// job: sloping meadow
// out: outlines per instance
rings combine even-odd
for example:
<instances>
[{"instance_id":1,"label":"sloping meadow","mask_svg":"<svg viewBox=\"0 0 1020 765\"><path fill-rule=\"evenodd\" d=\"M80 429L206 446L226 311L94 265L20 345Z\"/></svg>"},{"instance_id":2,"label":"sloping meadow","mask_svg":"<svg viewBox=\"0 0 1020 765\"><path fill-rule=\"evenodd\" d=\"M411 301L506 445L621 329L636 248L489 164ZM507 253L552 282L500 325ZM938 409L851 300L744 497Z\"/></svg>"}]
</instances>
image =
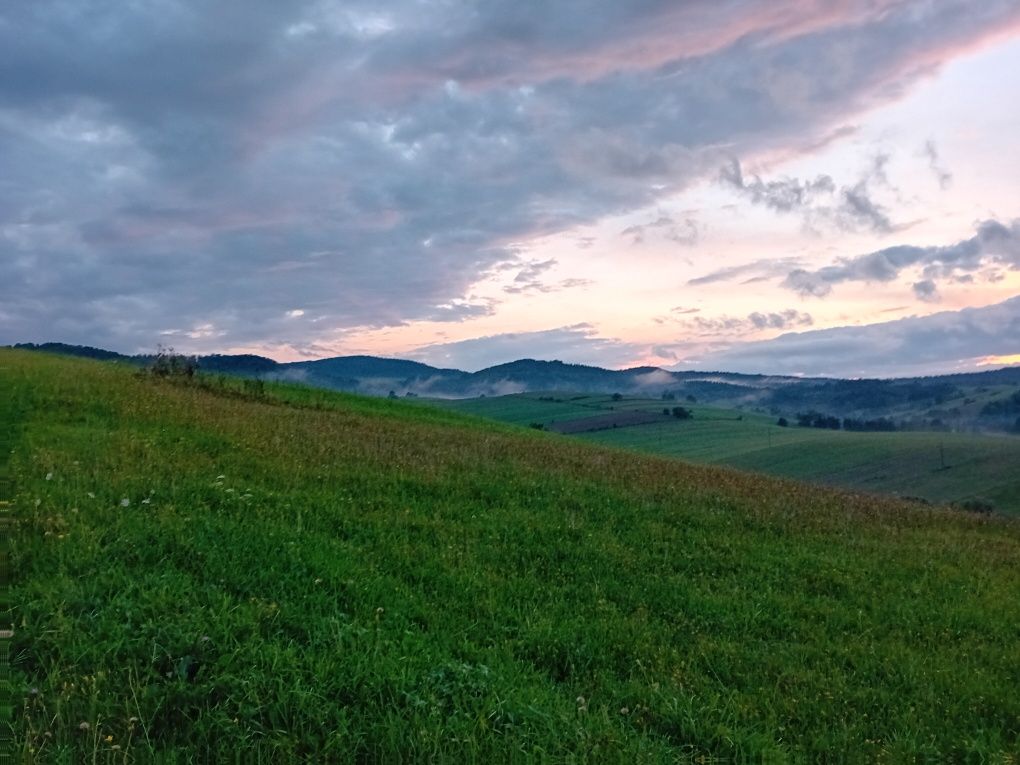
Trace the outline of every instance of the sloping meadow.
<instances>
[{"instance_id":1,"label":"sloping meadow","mask_svg":"<svg viewBox=\"0 0 1020 765\"><path fill-rule=\"evenodd\" d=\"M787 482L605 449L405 403L222 380L159 381L113 365L0 350L0 390L11 448L6 457L15 526L10 546L15 739L29 761L219 761L237 753L261 761L679 761L701 755L786 759L835 752L865 757L977 753L1004 759L1020 745L1020 526L1015 521L924 509Z\"/></svg>"}]
</instances>

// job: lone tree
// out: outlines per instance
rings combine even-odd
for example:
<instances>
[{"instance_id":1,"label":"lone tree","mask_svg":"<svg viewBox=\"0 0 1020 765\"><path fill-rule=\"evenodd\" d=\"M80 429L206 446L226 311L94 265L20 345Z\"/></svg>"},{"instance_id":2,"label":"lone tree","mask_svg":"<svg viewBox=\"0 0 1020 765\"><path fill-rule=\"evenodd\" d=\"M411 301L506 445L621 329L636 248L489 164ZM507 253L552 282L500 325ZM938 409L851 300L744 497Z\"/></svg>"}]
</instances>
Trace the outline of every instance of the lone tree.
<instances>
[{"instance_id":1,"label":"lone tree","mask_svg":"<svg viewBox=\"0 0 1020 765\"><path fill-rule=\"evenodd\" d=\"M683 420L691 419L693 415L690 410L682 406L672 407L672 414L675 418Z\"/></svg>"}]
</instances>

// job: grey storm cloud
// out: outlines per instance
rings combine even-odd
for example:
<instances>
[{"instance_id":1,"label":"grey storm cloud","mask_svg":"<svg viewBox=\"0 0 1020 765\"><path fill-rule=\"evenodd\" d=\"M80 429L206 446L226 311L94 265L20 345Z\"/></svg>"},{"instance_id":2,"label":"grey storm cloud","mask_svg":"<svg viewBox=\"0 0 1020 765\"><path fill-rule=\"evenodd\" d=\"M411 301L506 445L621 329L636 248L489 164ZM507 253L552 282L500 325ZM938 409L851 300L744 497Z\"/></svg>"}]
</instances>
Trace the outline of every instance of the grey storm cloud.
<instances>
[{"instance_id":1,"label":"grey storm cloud","mask_svg":"<svg viewBox=\"0 0 1020 765\"><path fill-rule=\"evenodd\" d=\"M471 299L471 286L498 264L517 261L512 243L645 206L715 172L728 156L814 145L847 118L898 95L946 59L1020 20L1020 9L1012 0L925 2L830 3L819 0L738 0L734 3L528 1L488 3L233 0L120 3L97 0L34 0L0 7L0 341L64 340L138 351L171 336L186 350L213 350L240 344L293 342L309 348L351 328L395 326L419 319L462 321L493 311L493 304Z\"/></svg>"},{"instance_id":2,"label":"grey storm cloud","mask_svg":"<svg viewBox=\"0 0 1020 765\"><path fill-rule=\"evenodd\" d=\"M979 368L990 357L1014 355L1020 346L1020 296L997 304L860 326L851 326L784 334L775 339L735 346L684 363L688 367L694 364L703 368L720 368L751 373L798 374L817 376L843 376L872 377L907 376L944 373L948 370L971 370Z\"/></svg>"},{"instance_id":3,"label":"grey storm cloud","mask_svg":"<svg viewBox=\"0 0 1020 765\"><path fill-rule=\"evenodd\" d=\"M835 264L812 271L797 269L790 272L781 285L806 296L823 297L831 292L833 285L846 282L890 282L896 280L904 270L916 267L922 268L923 280L913 286L919 298L931 300L936 294L935 278L960 278L957 272L973 272L992 266L999 266L1015 270L1020 269L1020 218L1008 224L989 219L978 224L974 236L946 246L926 246L898 245L852 258L841 259Z\"/></svg>"}]
</instances>

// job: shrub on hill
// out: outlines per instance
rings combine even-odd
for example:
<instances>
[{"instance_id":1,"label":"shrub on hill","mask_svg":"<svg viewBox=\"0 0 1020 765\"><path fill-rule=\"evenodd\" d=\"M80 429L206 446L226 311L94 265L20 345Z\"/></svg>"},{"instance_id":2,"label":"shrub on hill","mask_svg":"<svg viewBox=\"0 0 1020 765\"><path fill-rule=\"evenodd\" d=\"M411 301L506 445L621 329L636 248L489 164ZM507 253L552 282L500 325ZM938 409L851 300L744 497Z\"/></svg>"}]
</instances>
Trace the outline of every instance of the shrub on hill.
<instances>
[{"instance_id":1,"label":"shrub on hill","mask_svg":"<svg viewBox=\"0 0 1020 765\"><path fill-rule=\"evenodd\" d=\"M198 362L197 357L176 353L172 347L159 346L156 354L146 368L145 372L154 377L179 377L192 378L198 369Z\"/></svg>"},{"instance_id":2,"label":"shrub on hill","mask_svg":"<svg viewBox=\"0 0 1020 765\"><path fill-rule=\"evenodd\" d=\"M986 514L994 512L995 508L994 504L989 500L982 498L972 498L961 502L958 506L962 509L970 512Z\"/></svg>"}]
</instances>

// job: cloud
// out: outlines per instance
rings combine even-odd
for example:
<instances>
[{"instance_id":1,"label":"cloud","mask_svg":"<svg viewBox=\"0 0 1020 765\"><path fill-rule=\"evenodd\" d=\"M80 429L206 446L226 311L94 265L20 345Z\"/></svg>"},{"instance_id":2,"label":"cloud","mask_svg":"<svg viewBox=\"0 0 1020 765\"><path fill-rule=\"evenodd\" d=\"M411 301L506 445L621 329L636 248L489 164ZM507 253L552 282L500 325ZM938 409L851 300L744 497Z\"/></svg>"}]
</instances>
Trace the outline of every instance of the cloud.
<instances>
[{"instance_id":1,"label":"cloud","mask_svg":"<svg viewBox=\"0 0 1020 765\"><path fill-rule=\"evenodd\" d=\"M410 353L408 357L437 366L473 371L523 358L590 364L613 368L628 364L643 352L643 347L616 339L601 337L591 324L581 323L575 325L540 331L505 333L451 342L426 345Z\"/></svg>"},{"instance_id":2,"label":"cloud","mask_svg":"<svg viewBox=\"0 0 1020 765\"><path fill-rule=\"evenodd\" d=\"M697 365L703 368L716 368L739 372L828 376L880 377L924 375L978 369L985 358L1015 354L1020 344L1020 296L997 304L860 326L849 326L782 335L774 339L735 346L685 362L685 366Z\"/></svg>"},{"instance_id":3,"label":"cloud","mask_svg":"<svg viewBox=\"0 0 1020 765\"><path fill-rule=\"evenodd\" d=\"M441 322L458 322L482 316L493 315L497 302L490 299L482 299L474 298L469 300L454 299L448 303L435 306L432 311L423 318L427 320Z\"/></svg>"},{"instance_id":4,"label":"cloud","mask_svg":"<svg viewBox=\"0 0 1020 765\"><path fill-rule=\"evenodd\" d=\"M918 299L927 302L939 302L939 296L937 286L933 280L926 279L913 283L912 288Z\"/></svg>"},{"instance_id":5,"label":"cloud","mask_svg":"<svg viewBox=\"0 0 1020 765\"><path fill-rule=\"evenodd\" d=\"M217 350L231 345L324 344L354 327L388 327L420 320L460 321L490 309L471 298L473 284L514 256L514 243L649 206L715 172L726 157L815 145L854 116L897 97L954 55L1018 25L1020 10L1012 0L924 2L829 3L818 0L737 1L729 4L649 2L538 3L433 4L425 14L416 1L248 0L244 2L77 3L37 0L5 4L0 14L0 165L5 173L0 189L0 341L65 340L132 350L151 349L164 331L182 330L182 350ZM676 231L681 245L691 230L682 222ZM296 304L306 313L285 317Z\"/></svg>"},{"instance_id":6,"label":"cloud","mask_svg":"<svg viewBox=\"0 0 1020 765\"><path fill-rule=\"evenodd\" d=\"M701 336L739 335L768 329L787 329L813 325L813 317L809 314L793 309L786 309L778 312L753 312L745 317L722 316L712 317L694 316L690 318L675 318L676 322L687 329L695 331Z\"/></svg>"},{"instance_id":7,"label":"cloud","mask_svg":"<svg viewBox=\"0 0 1020 765\"><path fill-rule=\"evenodd\" d=\"M581 278L568 278L552 283L543 282L540 277L558 264L554 258L543 261L529 261L517 274L511 283L503 287L503 291L509 294L520 294L530 292L536 292L547 293L589 285L592 281Z\"/></svg>"},{"instance_id":8,"label":"cloud","mask_svg":"<svg viewBox=\"0 0 1020 765\"><path fill-rule=\"evenodd\" d=\"M838 187L830 175L822 174L811 180L803 180L787 177L766 181L755 175L747 178L738 160L734 158L720 169L719 178L721 182L741 192L755 205L760 205L781 213L798 212L804 216L805 225L812 227L820 224L833 226L843 231L869 230L886 234L895 228L885 208L873 199L871 185L876 182L889 186L885 170L889 157L879 153L861 179L851 186Z\"/></svg>"},{"instance_id":9,"label":"cloud","mask_svg":"<svg viewBox=\"0 0 1020 765\"><path fill-rule=\"evenodd\" d=\"M654 317L651 319L656 323L661 325L672 322L681 322L685 320L682 317L700 313L701 309L694 307L676 306L671 308L668 314Z\"/></svg>"},{"instance_id":10,"label":"cloud","mask_svg":"<svg viewBox=\"0 0 1020 765\"><path fill-rule=\"evenodd\" d=\"M748 277L748 281L755 281L772 278L787 274L790 270L802 264L802 259L793 257L762 259L743 264L721 268L699 277L688 280L687 285L693 286L732 281L739 278Z\"/></svg>"},{"instance_id":11,"label":"cloud","mask_svg":"<svg viewBox=\"0 0 1020 765\"><path fill-rule=\"evenodd\" d=\"M720 180L725 183L745 193L754 204L759 204L780 212L789 212L809 205L816 196L823 194L832 194L836 188L832 178L827 175L820 175L813 180L804 182L791 178L784 178L765 182L755 174L749 181L745 177L739 161L734 158L720 169Z\"/></svg>"},{"instance_id":12,"label":"cloud","mask_svg":"<svg viewBox=\"0 0 1020 765\"><path fill-rule=\"evenodd\" d=\"M779 313L773 312L766 313L754 312L748 316L748 320L756 329L785 329L800 326L809 326L814 323L811 315L794 309L788 309Z\"/></svg>"},{"instance_id":13,"label":"cloud","mask_svg":"<svg viewBox=\"0 0 1020 765\"><path fill-rule=\"evenodd\" d=\"M663 239L685 246L692 246L697 243L700 237L700 226L694 218L688 217L678 222L668 215L660 215L657 219L649 223L632 225L621 231L621 236L627 236L631 237L632 244L643 244L647 236L657 232Z\"/></svg>"},{"instance_id":14,"label":"cloud","mask_svg":"<svg viewBox=\"0 0 1020 765\"><path fill-rule=\"evenodd\" d=\"M791 271L781 285L805 296L824 297L830 293L833 285L850 281L873 282L890 282L896 280L904 270L915 267L922 267L925 278L914 290L922 299L932 299L935 294L935 278L952 278L960 272L973 272L992 265L1003 266L1015 270L1020 268L1020 218L1008 224L993 220L987 220L977 224L975 236L959 241L952 245L923 247L908 245L899 245L852 258L841 259L835 264L813 271L798 269Z\"/></svg>"},{"instance_id":15,"label":"cloud","mask_svg":"<svg viewBox=\"0 0 1020 765\"><path fill-rule=\"evenodd\" d=\"M870 190L866 181L862 181L849 188L841 189L841 203L835 213L835 220L840 224L841 228L852 230L859 228L869 229L881 233L887 233L893 230L893 226L885 208L875 202L870 195Z\"/></svg>"},{"instance_id":16,"label":"cloud","mask_svg":"<svg viewBox=\"0 0 1020 765\"><path fill-rule=\"evenodd\" d=\"M504 286L504 291L508 293L520 293L530 291L537 291L546 292L550 289L540 281L539 277L544 273L555 266L557 262L554 258L543 261L532 261L527 263L524 268L519 271L511 284Z\"/></svg>"},{"instance_id":17,"label":"cloud","mask_svg":"<svg viewBox=\"0 0 1020 765\"><path fill-rule=\"evenodd\" d=\"M933 140L927 140L923 148L923 154L928 160L929 167L939 183L940 188L945 189L952 185L953 176L949 171L942 166L937 148Z\"/></svg>"}]
</instances>

